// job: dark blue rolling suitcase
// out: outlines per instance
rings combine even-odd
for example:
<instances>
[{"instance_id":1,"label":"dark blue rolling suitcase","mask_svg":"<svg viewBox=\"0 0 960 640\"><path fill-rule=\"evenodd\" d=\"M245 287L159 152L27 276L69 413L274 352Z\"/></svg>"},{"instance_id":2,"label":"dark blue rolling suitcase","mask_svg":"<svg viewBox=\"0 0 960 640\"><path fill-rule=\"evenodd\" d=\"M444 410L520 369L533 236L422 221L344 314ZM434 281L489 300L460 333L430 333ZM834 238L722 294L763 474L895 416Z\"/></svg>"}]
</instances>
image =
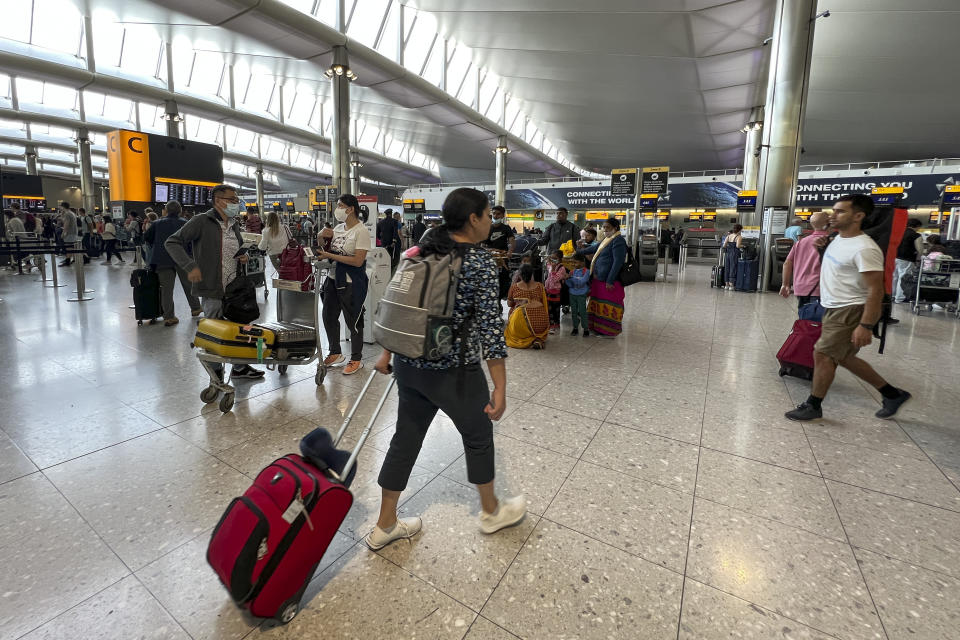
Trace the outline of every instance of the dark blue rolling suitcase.
<instances>
[{"instance_id":1,"label":"dark blue rolling suitcase","mask_svg":"<svg viewBox=\"0 0 960 640\"><path fill-rule=\"evenodd\" d=\"M759 270L759 260L746 260L742 259L738 261L736 280L734 284L737 291L754 292L757 290L757 285Z\"/></svg>"}]
</instances>

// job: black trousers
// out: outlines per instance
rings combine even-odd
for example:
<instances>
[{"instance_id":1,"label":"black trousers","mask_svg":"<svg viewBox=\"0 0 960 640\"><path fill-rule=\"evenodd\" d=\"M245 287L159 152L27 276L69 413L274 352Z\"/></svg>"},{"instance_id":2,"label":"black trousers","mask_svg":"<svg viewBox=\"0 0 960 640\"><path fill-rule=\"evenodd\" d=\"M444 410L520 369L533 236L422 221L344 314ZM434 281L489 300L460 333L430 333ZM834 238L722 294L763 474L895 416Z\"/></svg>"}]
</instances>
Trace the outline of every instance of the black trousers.
<instances>
[{"instance_id":1,"label":"black trousers","mask_svg":"<svg viewBox=\"0 0 960 640\"><path fill-rule=\"evenodd\" d=\"M473 484L485 484L493 481L495 454L492 422L484 410L490 400L489 389L480 364L474 364L455 369L435 370L418 369L403 363L395 356L393 363L398 389L399 402L396 429L377 481L382 488L394 491L404 491L428 429L439 409L453 421L463 440L468 481Z\"/></svg>"},{"instance_id":2,"label":"black trousers","mask_svg":"<svg viewBox=\"0 0 960 640\"><path fill-rule=\"evenodd\" d=\"M356 361L362 360L364 320L363 308L354 313L348 302L351 297L351 284L343 290L338 292L334 278L328 277L323 284L322 299L323 304L322 313L322 318L329 345L329 354L338 354L342 353L340 342L340 325L339 320L342 313L350 330L351 352L351 360Z\"/></svg>"},{"instance_id":3,"label":"black trousers","mask_svg":"<svg viewBox=\"0 0 960 640\"><path fill-rule=\"evenodd\" d=\"M813 302L819 302L821 297L817 296L809 295L811 296L797 296L798 310L808 303Z\"/></svg>"},{"instance_id":4,"label":"black trousers","mask_svg":"<svg viewBox=\"0 0 960 640\"><path fill-rule=\"evenodd\" d=\"M115 239L104 240L104 247L105 259L108 263L111 260L112 256L116 256L119 260L124 261L120 253L117 249L117 240Z\"/></svg>"}]
</instances>

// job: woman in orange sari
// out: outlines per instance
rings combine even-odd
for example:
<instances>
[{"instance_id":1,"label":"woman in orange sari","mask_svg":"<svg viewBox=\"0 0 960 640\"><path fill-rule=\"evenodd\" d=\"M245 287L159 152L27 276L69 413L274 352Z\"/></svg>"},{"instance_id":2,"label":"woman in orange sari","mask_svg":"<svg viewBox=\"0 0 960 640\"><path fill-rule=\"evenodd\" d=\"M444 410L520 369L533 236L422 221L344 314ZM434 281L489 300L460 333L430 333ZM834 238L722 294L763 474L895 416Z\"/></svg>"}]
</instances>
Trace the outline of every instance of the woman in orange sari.
<instances>
[{"instance_id":1,"label":"woman in orange sari","mask_svg":"<svg viewBox=\"0 0 960 640\"><path fill-rule=\"evenodd\" d=\"M505 331L505 340L508 347L520 349L532 348L544 349L550 326L546 294L542 284L533 280L533 267L525 263L519 270L520 278L509 290L507 301L511 310Z\"/></svg>"}]
</instances>

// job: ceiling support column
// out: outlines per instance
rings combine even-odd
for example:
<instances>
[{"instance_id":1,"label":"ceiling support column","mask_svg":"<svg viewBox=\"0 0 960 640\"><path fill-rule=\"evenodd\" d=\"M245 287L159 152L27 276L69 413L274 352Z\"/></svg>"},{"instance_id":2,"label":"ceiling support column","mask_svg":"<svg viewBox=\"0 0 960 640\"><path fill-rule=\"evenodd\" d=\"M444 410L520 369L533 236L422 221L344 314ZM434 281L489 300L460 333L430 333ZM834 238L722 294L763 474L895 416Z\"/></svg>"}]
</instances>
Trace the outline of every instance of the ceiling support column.
<instances>
[{"instance_id":1,"label":"ceiling support column","mask_svg":"<svg viewBox=\"0 0 960 640\"><path fill-rule=\"evenodd\" d=\"M359 196L361 187L360 185L361 181L360 172L362 165L360 161L359 152L355 151L351 151L350 154L351 178L351 193Z\"/></svg>"},{"instance_id":2,"label":"ceiling support column","mask_svg":"<svg viewBox=\"0 0 960 640\"><path fill-rule=\"evenodd\" d=\"M101 212L104 216L112 214L109 203L109 189L107 185L100 185Z\"/></svg>"},{"instance_id":3,"label":"ceiling support column","mask_svg":"<svg viewBox=\"0 0 960 640\"><path fill-rule=\"evenodd\" d=\"M264 215L264 189L263 178L264 172L262 163L257 163L255 172L256 190L256 202L258 215Z\"/></svg>"},{"instance_id":4,"label":"ceiling support column","mask_svg":"<svg viewBox=\"0 0 960 640\"><path fill-rule=\"evenodd\" d=\"M95 182L94 184L91 151L91 142L89 138L89 132L85 129L79 129L77 136L78 153L80 168L80 175L82 204L87 213L91 214L95 211L96 205Z\"/></svg>"},{"instance_id":5,"label":"ceiling support column","mask_svg":"<svg viewBox=\"0 0 960 640\"><path fill-rule=\"evenodd\" d=\"M167 136L175 138L181 138L180 123L183 119L179 112L177 102L173 100L167 100L165 103L165 114L163 118L166 122Z\"/></svg>"},{"instance_id":6,"label":"ceiling support column","mask_svg":"<svg viewBox=\"0 0 960 640\"><path fill-rule=\"evenodd\" d=\"M770 68L767 82L766 121L762 129L762 140L759 173L757 206L752 217L748 214L743 221L744 225L762 226L763 212L770 207L788 208L788 219L794 210L801 147L802 127L809 83L809 74L817 6L817 0L777 0L773 35ZM770 277L770 247L773 241L771 233L761 234L760 242L762 283L761 290L765 291Z\"/></svg>"},{"instance_id":7,"label":"ceiling support column","mask_svg":"<svg viewBox=\"0 0 960 640\"><path fill-rule=\"evenodd\" d=\"M26 145L24 155L26 166L26 175L38 175L37 156L37 149L36 145Z\"/></svg>"},{"instance_id":8,"label":"ceiling support column","mask_svg":"<svg viewBox=\"0 0 960 640\"><path fill-rule=\"evenodd\" d=\"M347 49L343 46L336 46L334 50L333 64L327 72L333 84L333 111L331 135L331 170L332 185L337 189L339 194L350 193L350 85L352 73L349 69Z\"/></svg>"},{"instance_id":9,"label":"ceiling support column","mask_svg":"<svg viewBox=\"0 0 960 640\"><path fill-rule=\"evenodd\" d=\"M756 190L759 174L762 138L763 116L764 109L761 105L752 109L749 123L748 121L742 130L746 133L743 167L743 177L742 190Z\"/></svg>"},{"instance_id":10,"label":"ceiling support column","mask_svg":"<svg viewBox=\"0 0 960 640\"><path fill-rule=\"evenodd\" d=\"M507 155L509 152L507 136L501 135L498 139L498 145L494 151L496 158L496 166L495 164L496 178L495 205L505 207L506 195Z\"/></svg>"}]
</instances>

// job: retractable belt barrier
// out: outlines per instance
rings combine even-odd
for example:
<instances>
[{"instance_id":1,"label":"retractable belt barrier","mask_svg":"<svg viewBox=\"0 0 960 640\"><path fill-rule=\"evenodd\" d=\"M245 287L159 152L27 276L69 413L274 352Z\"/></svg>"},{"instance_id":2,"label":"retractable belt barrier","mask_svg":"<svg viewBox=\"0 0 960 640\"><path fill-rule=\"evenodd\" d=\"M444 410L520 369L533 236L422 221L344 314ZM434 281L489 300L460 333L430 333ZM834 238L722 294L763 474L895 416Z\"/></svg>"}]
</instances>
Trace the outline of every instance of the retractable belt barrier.
<instances>
[{"instance_id":1,"label":"retractable belt barrier","mask_svg":"<svg viewBox=\"0 0 960 640\"><path fill-rule=\"evenodd\" d=\"M76 298L67 298L67 301L76 302L90 301L94 298L84 295L95 291L86 289L83 256L87 255L87 249L78 246L76 242L73 247L58 247L56 243L45 240L34 239L22 240L18 237L13 240L6 240L0 244L0 256L10 256L16 261L18 273L23 276L22 262L24 258L29 257L40 258L41 283L44 287L55 288L66 286L59 284L56 258L51 259L51 266L52 284L47 285L46 268L46 255L54 256L61 255L68 257L75 255L82 258L75 261L76 288Z\"/></svg>"}]
</instances>

